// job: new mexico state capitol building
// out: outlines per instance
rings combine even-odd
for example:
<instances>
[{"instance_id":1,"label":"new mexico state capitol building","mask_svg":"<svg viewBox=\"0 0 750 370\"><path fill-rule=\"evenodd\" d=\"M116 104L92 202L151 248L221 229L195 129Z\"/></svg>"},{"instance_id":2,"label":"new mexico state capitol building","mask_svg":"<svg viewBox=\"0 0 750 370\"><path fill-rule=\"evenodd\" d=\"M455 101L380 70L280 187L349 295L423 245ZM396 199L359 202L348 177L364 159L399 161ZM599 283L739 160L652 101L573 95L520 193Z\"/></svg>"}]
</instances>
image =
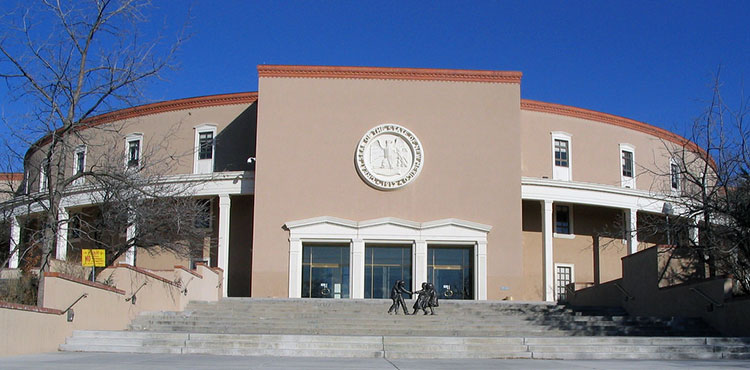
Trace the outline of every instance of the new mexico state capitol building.
<instances>
[{"instance_id":1,"label":"new mexico state capitol building","mask_svg":"<svg viewBox=\"0 0 750 370\"><path fill-rule=\"evenodd\" d=\"M516 300L563 300L569 283L595 284L621 277L621 258L659 242L630 232L639 223L660 215L664 204L657 195L679 190L679 177L669 176L670 160L664 145L682 145L686 139L648 124L586 109L521 99L521 72L422 69L259 65L259 91L183 99L130 108L96 117L93 125L121 125L126 148L136 148L136 157L169 129L177 128L169 142L190 155L171 165L175 181L203 181L193 196L208 200L211 216L210 229L216 241L199 259L224 269L226 296L266 297L387 298L394 281L402 279L414 290L425 281L433 282L442 299L496 300L511 297ZM122 261L152 270L191 263L171 256L128 253ZM26 173L28 192L38 192L46 179L38 171L40 159L31 151L27 156ZM67 247L55 251L58 259L80 259L72 235L60 235ZM67 215L91 206L69 197L64 202ZM74 166L85 166L86 147L76 149ZM18 221L12 224L11 245L20 241ZM9 267L19 266L15 257Z\"/></svg>"}]
</instances>

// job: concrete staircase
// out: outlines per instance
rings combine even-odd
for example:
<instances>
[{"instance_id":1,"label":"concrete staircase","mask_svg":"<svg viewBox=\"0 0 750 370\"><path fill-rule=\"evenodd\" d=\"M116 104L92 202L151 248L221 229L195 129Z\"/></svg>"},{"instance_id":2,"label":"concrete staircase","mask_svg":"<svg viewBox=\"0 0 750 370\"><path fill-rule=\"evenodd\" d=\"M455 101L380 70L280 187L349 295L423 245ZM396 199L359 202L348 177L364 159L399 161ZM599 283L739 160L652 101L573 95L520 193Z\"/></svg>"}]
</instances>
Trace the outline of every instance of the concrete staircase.
<instances>
[{"instance_id":1,"label":"concrete staircase","mask_svg":"<svg viewBox=\"0 0 750 370\"><path fill-rule=\"evenodd\" d=\"M387 315L390 300L253 299L229 298L216 302L191 302L184 312L157 312L140 315L132 322L128 331L77 331L59 348L64 351L179 353L268 356L427 358L529 358L554 359L750 359L750 338L722 338L699 319L631 317L616 311L604 311L603 315L588 311L584 314L560 306L542 303L442 301L434 316Z\"/></svg>"}]
</instances>

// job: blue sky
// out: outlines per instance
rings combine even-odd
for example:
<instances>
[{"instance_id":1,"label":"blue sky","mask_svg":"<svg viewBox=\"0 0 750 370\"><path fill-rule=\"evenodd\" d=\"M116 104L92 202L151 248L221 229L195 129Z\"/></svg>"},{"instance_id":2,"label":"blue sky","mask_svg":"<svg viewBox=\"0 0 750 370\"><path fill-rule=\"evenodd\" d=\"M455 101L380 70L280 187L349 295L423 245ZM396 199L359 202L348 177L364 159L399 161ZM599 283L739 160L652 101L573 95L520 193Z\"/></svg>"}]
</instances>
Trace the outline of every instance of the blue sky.
<instances>
[{"instance_id":1,"label":"blue sky","mask_svg":"<svg viewBox=\"0 0 750 370\"><path fill-rule=\"evenodd\" d=\"M145 91L146 102L204 95L257 90L257 64L337 65L504 70L515 70L524 72L521 88L523 98L563 104L596 110L640 120L683 134L693 119L700 114L711 94L710 87L714 74L720 65L725 97L730 106L739 107L742 85L750 81L750 1L335 1L269 1L195 0L192 7L189 31L192 35L179 52L179 69L164 74L166 81L150 84ZM186 1L164 0L154 2L157 8L151 10L145 29L166 29L167 34L179 28L186 19Z\"/></svg>"},{"instance_id":2,"label":"blue sky","mask_svg":"<svg viewBox=\"0 0 750 370\"><path fill-rule=\"evenodd\" d=\"M730 104L738 107L740 89L750 76L750 2L746 1L447 1L305 1L293 2L195 1L192 11L192 37L181 50L181 69L168 77L170 83L154 86L149 97L156 100L229 92L257 90L256 65L261 64L340 65L505 70L518 70L524 73L521 90L523 98L571 105L624 116L678 131L700 113L710 95L709 84L720 65L725 94ZM168 6L158 10L172 16L179 13ZM168 5L182 7L182 2L172 0Z\"/></svg>"}]
</instances>

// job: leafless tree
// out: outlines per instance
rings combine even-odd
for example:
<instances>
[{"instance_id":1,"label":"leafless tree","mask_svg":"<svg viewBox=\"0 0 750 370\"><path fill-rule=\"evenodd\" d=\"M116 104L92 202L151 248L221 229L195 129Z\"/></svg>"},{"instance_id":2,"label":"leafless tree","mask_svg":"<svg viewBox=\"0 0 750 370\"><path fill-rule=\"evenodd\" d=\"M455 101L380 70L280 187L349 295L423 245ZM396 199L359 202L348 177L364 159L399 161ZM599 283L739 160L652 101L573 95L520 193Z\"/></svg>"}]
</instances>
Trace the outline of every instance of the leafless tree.
<instances>
[{"instance_id":1,"label":"leafless tree","mask_svg":"<svg viewBox=\"0 0 750 370\"><path fill-rule=\"evenodd\" d=\"M189 203L178 199L186 193L184 188L153 187L154 176L146 176L148 166L139 171L126 172L122 161L102 162L87 167L85 171L71 171L74 148L90 139L82 129L93 126L92 117L113 109L131 107L142 99L141 89L144 83L159 78L161 73L172 66L174 54L182 40L181 35L169 42L159 35L145 34L139 28L147 19L144 14L150 5L148 0L41 0L9 13L0 18L6 31L0 38L0 75L4 80L10 96L30 109L25 115L5 120L15 131L16 140L31 145L31 151L43 158L24 157L25 166L36 166L38 171L44 174L46 185L39 194L25 196L23 201L31 209L42 209L32 240L41 248L41 280L49 267L49 258L55 247L60 222L70 221L60 219L61 202L70 189L85 179L87 184L101 189L95 193L101 195L103 224L97 225L117 233L131 224L137 224L141 231L117 248L111 241L107 244L116 255L128 246L141 246L158 241L164 248L171 246L165 239L153 240L143 235L148 231L174 232L184 236L185 229L167 223L152 223L157 209ZM112 124L97 128L117 135L120 129ZM152 214L132 213L132 209L153 209ZM101 234L91 238L103 246L106 238ZM43 299L43 282L39 282L39 302ZM176 222L183 226L190 223L177 216Z\"/></svg>"},{"instance_id":2,"label":"leafless tree","mask_svg":"<svg viewBox=\"0 0 750 370\"><path fill-rule=\"evenodd\" d=\"M720 81L717 74L712 89L712 96L704 113L694 121L688 140L679 145L671 143L664 144L670 157L669 166L654 170L655 174L666 180L657 192L665 201L664 217L656 217L648 222L639 222L639 235L661 234L661 242L681 249L680 254L686 256L685 250L691 251L695 263L691 266L702 266L706 276L733 275L741 291L750 293L750 158L750 131L744 121L748 111L748 101L742 96L738 108L733 110L722 98Z\"/></svg>"}]
</instances>

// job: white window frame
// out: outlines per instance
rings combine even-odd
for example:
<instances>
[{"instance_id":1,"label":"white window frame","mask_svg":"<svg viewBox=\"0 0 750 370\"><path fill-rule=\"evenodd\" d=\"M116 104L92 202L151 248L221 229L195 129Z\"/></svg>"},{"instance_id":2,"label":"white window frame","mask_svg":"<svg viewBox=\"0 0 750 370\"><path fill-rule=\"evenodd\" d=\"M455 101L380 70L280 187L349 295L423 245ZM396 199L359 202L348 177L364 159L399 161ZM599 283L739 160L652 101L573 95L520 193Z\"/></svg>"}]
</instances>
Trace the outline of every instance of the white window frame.
<instances>
[{"instance_id":1,"label":"white window frame","mask_svg":"<svg viewBox=\"0 0 750 370\"><path fill-rule=\"evenodd\" d=\"M574 231L573 210L573 204L565 203L553 203L553 238L574 239L575 237ZM557 218L557 206L563 206L568 207L568 213L569 229L570 233L567 234L563 233L558 233L556 228Z\"/></svg>"},{"instance_id":2,"label":"white window frame","mask_svg":"<svg viewBox=\"0 0 750 370\"><path fill-rule=\"evenodd\" d=\"M40 165L39 170L39 192L47 190L49 180L47 171L46 167L48 167L49 163L49 159L43 159Z\"/></svg>"},{"instance_id":3,"label":"white window frame","mask_svg":"<svg viewBox=\"0 0 750 370\"><path fill-rule=\"evenodd\" d=\"M621 182L620 183L621 187L625 188L636 189L636 162L635 158L636 154L634 145L625 143L621 143L619 146L619 152L620 164L619 168L620 178ZM625 163L623 156L623 152L627 152L631 153L632 167L632 176L630 177L623 175L623 167Z\"/></svg>"},{"instance_id":4,"label":"white window frame","mask_svg":"<svg viewBox=\"0 0 750 370\"><path fill-rule=\"evenodd\" d=\"M86 166L87 154L87 147L84 145L80 145L74 150L73 165L73 176L77 175L80 171L81 172L85 171ZM82 185L85 181L85 177L81 177L73 181L73 185ZM83 163L81 169L79 166L78 158L80 154L83 154Z\"/></svg>"},{"instance_id":5,"label":"white window frame","mask_svg":"<svg viewBox=\"0 0 750 370\"><path fill-rule=\"evenodd\" d=\"M558 267L565 267L570 268L570 273L571 279L570 283L575 283L575 269L574 264L566 263L555 263L554 266L554 280L555 290L554 288L555 294L555 301L559 300L558 299L558 294L559 282L557 274L558 274Z\"/></svg>"},{"instance_id":6,"label":"white window frame","mask_svg":"<svg viewBox=\"0 0 750 370\"><path fill-rule=\"evenodd\" d=\"M487 300L487 236L492 226L456 219L444 219L421 223L389 217L359 222L327 216L313 218L287 222L284 226L289 232L289 298L300 298L302 283L302 256L303 244L317 242L346 243L350 244L350 299L359 299L364 297L365 254L365 245L369 243L387 243L412 244L412 265L413 289L418 289L420 283L427 279L427 253L428 245L444 244L473 246L474 270L474 284L475 300Z\"/></svg>"},{"instance_id":7,"label":"white window frame","mask_svg":"<svg viewBox=\"0 0 750 370\"><path fill-rule=\"evenodd\" d=\"M680 172L680 165L675 158L670 158L669 165L669 188L672 195L680 195L682 188L682 178ZM676 174L677 180L677 188L673 187L673 178ZM672 171L673 166L677 166L678 170L675 175Z\"/></svg>"},{"instance_id":8,"label":"white window frame","mask_svg":"<svg viewBox=\"0 0 750 370\"><path fill-rule=\"evenodd\" d=\"M551 131L551 145L552 153L551 157L553 173L551 177L555 180L572 181L572 135L568 133L560 131ZM555 165L555 140L567 141L568 166L566 167Z\"/></svg>"},{"instance_id":9,"label":"white window frame","mask_svg":"<svg viewBox=\"0 0 750 370\"><path fill-rule=\"evenodd\" d=\"M194 162L193 173L197 174L204 173L212 173L214 170L214 163L216 151L216 137L217 127L215 124L205 123L194 127ZM200 149L200 133L212 133L213 142L212 145L212 154L210 159L199 159Z\"/></svg>"},{"instance_id":10,"label":"white window frame","mask_svg":"<svg viewBox=\"0 0 750 370\"><path fill-rule=\"evenodd\" d=\"M135 168L139 168L142 163L144 144L143 137L144 139L143 133L138 132L132 133L125 136L125 148L124 165L126 169L131 167L129 166L130 154L130 143L135 141L139 142L138 162Z\"/></svg>"}]
</instances>

